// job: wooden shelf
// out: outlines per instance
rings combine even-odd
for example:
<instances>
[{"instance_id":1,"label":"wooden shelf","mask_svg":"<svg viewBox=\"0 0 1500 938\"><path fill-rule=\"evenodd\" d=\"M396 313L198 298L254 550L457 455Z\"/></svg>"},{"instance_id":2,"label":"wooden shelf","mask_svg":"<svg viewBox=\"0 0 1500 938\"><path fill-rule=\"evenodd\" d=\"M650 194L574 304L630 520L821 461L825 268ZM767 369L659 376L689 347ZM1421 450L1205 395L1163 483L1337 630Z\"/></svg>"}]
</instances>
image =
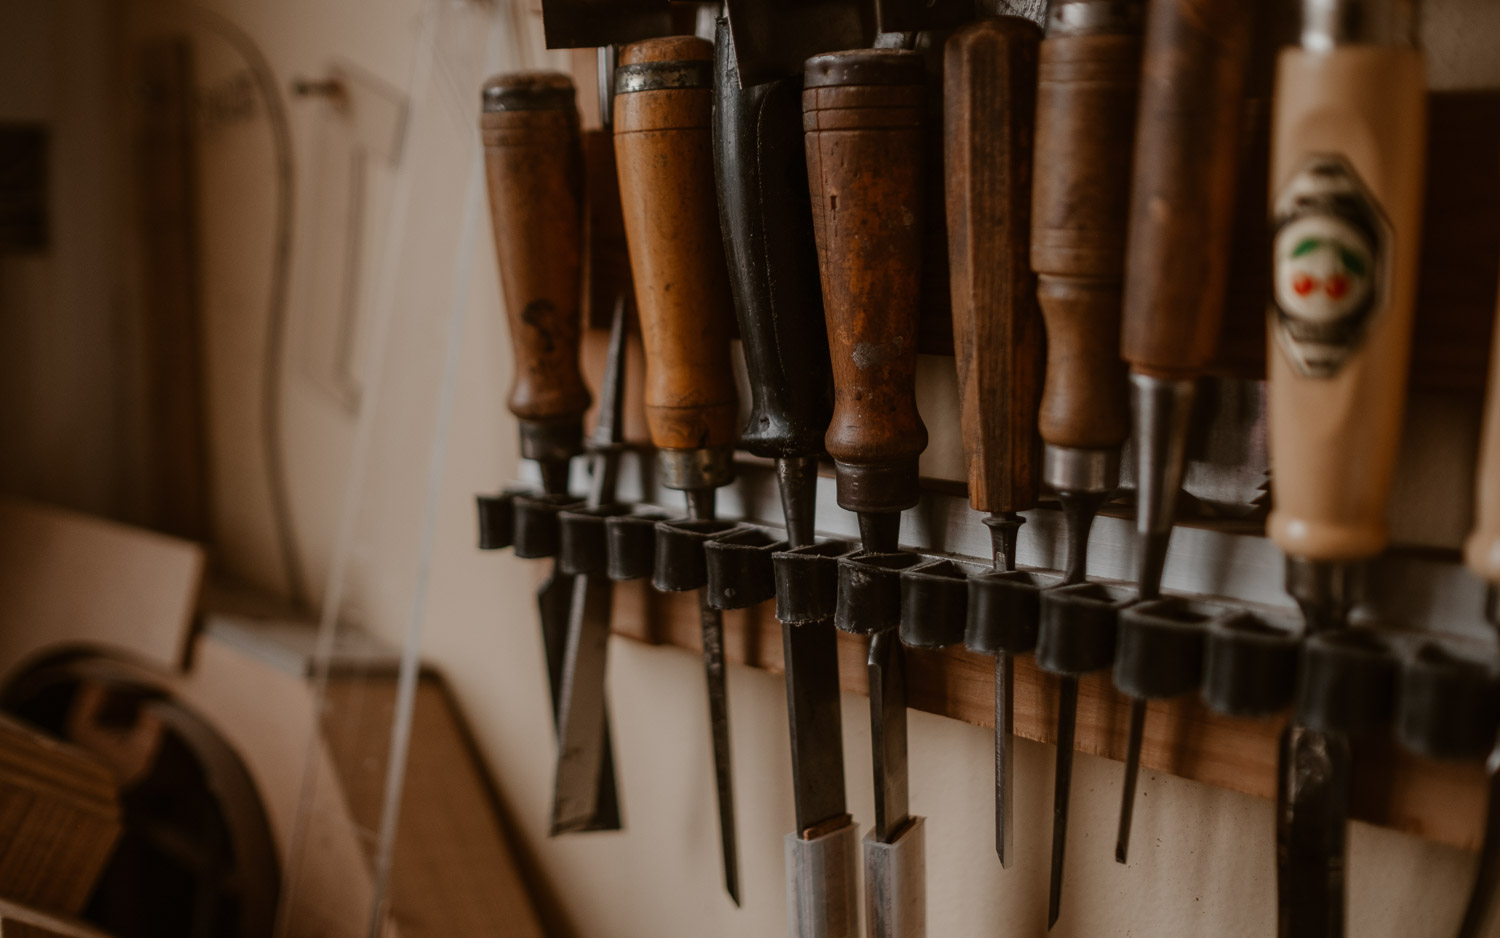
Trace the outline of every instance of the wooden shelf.
<instances>
[{"instance_id":1,"label":"wooden shelf","mask_svg":"<svg viewBox=\"0 0 1500 938\"><path fill-rule=\"evenodd\" d=\"M1485 808L1485 774L1479 763L1440 763L1408 753L1391 740L1357 750L1352 815L1358 819L1464 849L1478 849ZM1274 800L1279 736L1287 716L1250 720L1215 715L1194 696L1150 705L1142 754L1142 766L1214 786ZM938 650L907 649L909 703L911 708L993 728L993 659L956 647ZM701 650L696 593L656 593L642 580L615 585L613 631L636 641ZM1129 700L1112 688L1107 671L1086 676L1080 681L1076 750L1121 761L1126 749ZM728 661L779 673L784 671L780 630L772 601L750 609L725 613L725 647ZM1055 743L1057 678L1038 669L1030 655L1015 659L1015 734L1042 743ZM846 693L868 695L864 664L867 639L839 633L840 683Z\"/></svg>"}]
</instances>

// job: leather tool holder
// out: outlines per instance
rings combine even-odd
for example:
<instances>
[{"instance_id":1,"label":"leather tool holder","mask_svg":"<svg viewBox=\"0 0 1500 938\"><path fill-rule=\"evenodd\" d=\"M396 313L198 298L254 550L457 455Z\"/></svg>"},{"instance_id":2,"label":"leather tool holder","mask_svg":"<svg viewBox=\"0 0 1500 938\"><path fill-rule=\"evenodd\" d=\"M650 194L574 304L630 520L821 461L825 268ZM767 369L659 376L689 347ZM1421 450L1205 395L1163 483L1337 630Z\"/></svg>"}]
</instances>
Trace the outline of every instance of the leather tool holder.
<instances>
[{"instance_id":1,"label":"leather tool holder","mask_svg":"<svg viewBox=\"0 0 1500 938\"><path fill-rule=\"evenodd\" d=\"M629 505L613 504L593 508L587 507L561 511L558 515L560 544L558 558L560 571L569 575L597 576L606 574L609 566L608 538L606 531L606 522L608 518L625 514L631 510Z\"/></svg>"},{"instance_id":2,"label":"leather tool holder","mask_svg":"<svg viewBox=\"0 0 1500 938\"><path fill-rule=\"evenodd\" d=\"M827 621L834 618L837 606L839 571L839 559L858 553L858 546L851 541L831 539L806 546L773 553L772 557L775 582L777 619L786 624L799 625Z\"/></svg>"},{"instance_id":3,"label":"leather tool holder","mask_svg":"<svg viewBox=\"0 0 1500 938\"><path fill-rule=\"evenodd\" d=\"M1040 614L1039 594L1044 590L1060 585L1063 580L1061 574L1030 570L973 574L968 581L968 612L965 633L965 645L970 651L990 655L1000 653L1021 654L1030 652L1036 648Z\"/></svg>"},{"instance_id":4,"label":"leather tool holder","mask_svg":"<svg viewBox=\"0 0 1500 938\"><path fill-rule=\"evenodd\" d=\"M968 578L982 569L981 565L945 558L935 558L902 571L900 577L901 602L900 640L908 647L937 648L962 643L968 614Z\"/></svg>"},{"instance_id":5,"label":"leather tool holder","mask_svg":"<svg viewBox=\"0 0 1500 938\"><path fill-rule=\"evenodd\" d=\"M611 580L624 581L648 578L653 574L655 553L656 525L668 517L662 512L636 509L627 514L611 516L604 519L608 558L607 575Z\"/></svg>"},{"instance_id":6,"label":"leather tool holder","mask_svg":"<svg viewBox=\"0 0 1500 938\"><path fill-rule=\"evenodd\" d=\"M1052 673L1077 675L1109 667L1114 658L1119 613L1137 600L1133 586L1121 583L1091 581L1056 588L1040 594L1040 616L1036 660L1041 668Z\"/></svg>"},{"instance_id":7,"label":"leather tool holder","mask_svg":"<svg viewBox=\"0 0 1500 938\"><path fill-rule=\"evenodd\" d=\"M1215 620L1229 617L1233 610L1223 606L1172 597L1134 604L1120 612L1118 621L1113 682L1119 690L1133 697L1144 699L1166 699L1199 689L1202 679L1207 628Z\"/></svg>"},{"instance_id":8,"label":"leather tool holder","mask_svg":"<svg viewBox=\"0 0 1500 938\"><path fill-rule=\"evenodd\" d=\"M1353 738L1370 735L1390 728L1395 716L1395 696L1397 685L1397 655L1390 639L1375 628L1359 626L1309 636L1303 643L1300 655L1296 699L1296 721L1313 731Z\"/></svg>"},{"instance_id":9,"label":"leather tool holder","mask_svg":"<svg viewBox=\"0 0 1500 938\"><path fill-rule=\"evenodd\" d=\"M519 494L513 500L513 545L515 556L528 559L550 558L557 555L560 547L560 536L558 516L561 511L581 508L584 502L571 495Z\"/></svg>"},{"instance_id":10,"label":"leather tool holder","mask_svg":"<svg viewBox=\"0 0 1500 938\"><path fill-rule=\"evenodd\" d=\"M514 501L517 496L530 493L530 489L522 487L508 487L496 495L476 495L476 505L478 528L478 549L483 550L500 550L512 546L514 539Z\"/></svg>"},{"instance_id":11,"label":"leather tool holder","mask_svg":"<svg viewBox=\"0 0 1500 938\"><path fill-rule=\"evenodd\" d=\"M704 542L709 605L714 609L725 610L748 608L770 599L775 595L775 579L772 556L776 552L786 550L790 544L772 529L743 524Z\"/></svg>"},{"instance_id":12,"label":"leather tool holder","mask_svg":"<svg viewBox=\"0 0 1500 938\"><path fill-rule=\"evenodd\" d=\"M666 592L680 592L704 588L708 582L705 546L707 540L739 526L739 522L723 520L678 520L657 522L652 583L655 589Z\"/></svg>"},{"instance_id":13,"label":"leather tool holder","mask_svg":"<svg viewBox=\"0 0 1500 938\"><path fill-rule=\"evenodd\" d=\"M1425 638L1412 644L1402 657L1399 684L1397 735L1404 746L1429 758L1452 760L1483 760L1492 748L1500 721L1500 680L1483 651L1441 639Z\"/></svg>"},{"instance_id":14,"label":"leather tool holder","mask_svg":"<svg viewBox=\"0 0 1500 938\"><path fill-rule=\"evenodd\" d=\"M855 634L872 635L899 627L901 619L901 572L925 561L921 555L905 551L887 553L872 553L860 552L838 560L837 598L834 622L839 630Z\"/></svg>"},{"instance_id":15,"label":"leather tool holder","mask_svg":"<svg viewBox=\"0 0 1500 938\"><path fill-rule=\"evenodd\" d=\"M1206 635L1202 695L1206 704L1215 712L1236 717L1263 717L1285 709L1294 699L1302 626L1292 619L1275 619L1242 610L1232 616L1209 623Z\"/></svg>"}]
</instances>

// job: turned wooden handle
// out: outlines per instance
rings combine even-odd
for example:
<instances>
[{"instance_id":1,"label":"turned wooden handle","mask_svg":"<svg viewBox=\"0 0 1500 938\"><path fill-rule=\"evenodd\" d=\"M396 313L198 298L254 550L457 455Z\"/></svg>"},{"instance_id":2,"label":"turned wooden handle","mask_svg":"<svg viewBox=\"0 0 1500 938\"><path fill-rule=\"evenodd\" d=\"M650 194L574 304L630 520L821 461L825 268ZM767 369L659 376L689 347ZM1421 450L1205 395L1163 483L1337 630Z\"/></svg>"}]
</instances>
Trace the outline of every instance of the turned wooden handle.
<instances>
[{"instance_id":1,"label":"turned wooden handle","mask_svg":"<svg viewBox=\"0 0 1500 938\"><path fill-rule=\"evenodd\" d=\"M737 398L730 355L732 309L718 218L711 136L713 44L696 37L669 37L632 44L621 51L615 102L615 146L623 214L645 350L645 410L653 443L666 450L699 450L733 445L736 437Z\"/></svg>"},{"instance_id":2,"label":"turned wooden handle","mask_svg":"<svg viewBox=\"0 0 1500 938\"><path fill-rule=\"evenodd\" d=\"M896 511L917 502L917 460L927 443L927 431L917 411L915 397L916 343L922 257L925 72L921 54L902 50L861 50L816 56L807 61L802 99L807 168L835 392L833 418L825 436L826 449L840 466L839 504L853 511Z\"/></svg>"},{"instance_id":3,"label":"turned wooden handle","mask_svg":"<svg viewBox=\"0 0 1500 938\"><path fill-rule=\"evenodd\" d=\"M1268 319L1269 416L1274 505L1268 524L1271 537L1288 555L1327 561L1356 560L1379 553L1388 543L1387 506L1398 453L1407 381L1419 241L1426 138L1424 66L1419 51L1408 46L1339 45L1327 50L1287 49L1279 58L1273 122L1271 174L1272 297Z\"/></svg>"},{"instance_id":4,"label":"turned wooden handle","mask_svg":"<svg viewBox=\"0 0 1500 938\"><path fill-rule=\"evenodd\" d=\"M1234 0L1152 0L1149 8L1135 146L1124 307L1123 355L1136 371L1167 379L1196 377L1216 353L1225 298L1236 190L1236 171L1251 34L1257 4Z\"/></svg>"},{"instance_id":5,"label":"turned wooden handle","mask_svg":"<svg viewBox=\"0 0 1500 938\"><path fill-rule=\"evenodd\" d=\"M1047 363L1039 427L1044 442L1057 447L1110 450L1123 444L1129 432L1127 378L1120 352L1121 308L1128 198L1140 61L1139 8L1119 3L1120 19L1099 25L1105 34L1050 32L1040 45L1031 232L1031 264L1038 277L1038 296L1047 332ZM1053 11L1053 26L1067 3Z\"/></svg>"},{"instance_id":6,"label":"turned wooden handle","mask_svg":"<svg viewBox=\"0 0 1500 938\"><path fill-rule=\"evenodd\" d=\"M1029 20L1004 16L963 27L950 37L944 49L944 97L946 208L954 340L970 503L978 511L1003 512L1026 510L1036 505L1041 474L1037 416L1042 384L1044 341L1041 318L1036 306L1036 282L1028 262L1030 224L1033 120L1035 112L1037 61L1041 30Z\"/></svg>"},{"instance_id":7,"label":"turned wooden handle","mask_svg":"<svg viewBox=\"0 0 1500 938\"><path fill-rule=\"evenodd\" d=\"M576 425L581 440L581 420L591 401L579 368L582 233L584 205L579 119L572 80L560 73L531 72L499 75L486 82L482 94L481 129L495 246L515 359L515 374L508 407L523 423Z\"/></svg>"},{"instance_id":8,"label":"turned wooden handle","mask_svg":"<svg viewBox=\"0 0 1500 938\"><path fill-rule=\"evenodd\" d=\"M1465 562L1478 577L1490 583L1500 583L1500 307L1497 307L1496 326L1494 333L1481 435L1479 460L1476 472L1475 500L1476 508L1474 527L1465 544Z\"/></svg>"}]
</instances>

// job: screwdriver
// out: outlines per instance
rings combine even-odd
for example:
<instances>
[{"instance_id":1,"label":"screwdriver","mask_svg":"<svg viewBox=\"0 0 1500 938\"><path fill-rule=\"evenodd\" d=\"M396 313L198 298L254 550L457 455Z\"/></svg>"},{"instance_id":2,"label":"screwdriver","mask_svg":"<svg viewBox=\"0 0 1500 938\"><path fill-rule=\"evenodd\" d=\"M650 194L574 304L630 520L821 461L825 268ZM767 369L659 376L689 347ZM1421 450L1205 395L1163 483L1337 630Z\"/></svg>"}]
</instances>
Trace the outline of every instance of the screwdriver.
<instances>
[{"instance_id":1,"label":"screwdriver","mask_svg":"<svg viewBox=\"0 0 1500 938\"><path fill-rule=\"evenodd\" d=\"M1083 583L1087 566L1087 542L1093 518L1117 486L1121 446L1129 434L1125 364L1119 357L1128 191L1140 67L1142 3L1059 0L1049 12L1046 36L1040 44L1031 233L1031 266L1038 276L1038 298L1045 324L1047 349L1046 374L1038 423L1043 443L1043 482L1059 494L1067 535L1066 584ZM1057 764L1055 780L1049 927L1056 922L1060 904L1078 684L1076 675L1063 675L1060 686Z\"/></svg>"},{"instance_id":2,"label":"screwdriver","mask_svg":"<svg viewBox=\"0 0 1500 938\"><path fill-rule=\"evenodd\" d=\"M915 393L916 350L923 226L925 71L922 54L907 50L867 49L818 55L807 60L802 100L807 168L834 385L834 412L825 436L826 449L835 462L837 503L856 513L865 554L893 553L898 547L900 512L918 503L918 457L927 444L927 431L917 411ZM924 933L922 832L908 812L904 658L895 629L882 629L871 638L868 657L875 792L875 826L865 840L867 926L873 936L904 936Z\"/></svg>"},{"instance_id":3,"label":"screwdriver","mask_svg":"<svg viewBox=\"0 0 1500 938\"><path fill-rule=\"evenodd\" d=\"M1425 148L1425 88L1423 60L1412 39L1414 6L1406 0L1303 0L1300 44L1280 52L1273 109L1270 181L1272 285L1268 319L1269 437L1274 493L1268 533L1286 555L1287 590L1302 609L1310 633L1343 627L1353 602L1359 566L1388 544L1387 505L1398 453L1409 361ZM1277 805L1279 930L1282 936L1327 936L1343 934L1345 817L1351 769L1347 742L1293 723L1283 735Z\"/></svg>"},{"instance_id":4,"label":"screwdriver","mask_svg":"<svg viewBox=\"0 0 1500 938\"><path fill-rule=\"evenodd\" d=\"M970 505L988 516L995 572L1015 570L1020 514L1037 504L1040 476L1040 441L1036 427L1043 363L1043 336L1027 254L1030 229L1031 145L1040 29L1028 19L999 16L962 27L950 37L944 49L945 191L954 340ZM1003 868L1013 859L1012 654L1002 648L995 653L996 850Z\"/></svg>"},{"instance_id":5,"label":"screwdriver","mask_svg":"<svg viewBox=\"0 0 1500 938\"><path fill-rule=\"evenodd\" d=\"M689 519L702 521L715 516L715 490L732 480L737 404L730 354L731 303L715 198L711 130L713 50L710 42L690 35L647 40L624 47L616 74L615 143L622 207L645 352L645 411L663 485L686 493ZM709 606L706 590L699 590L700 616L710 711L725 884L734 903L740 903L721 613Z\"/></svg>"},{"instance_id":6,"label":"screwdriver","mask_svg":"<svg viewBox=\"0 0 1500 938\"><path fill-rule=\"evenodd\" d=\"M802 73L742 88L727 18L717 22L713 124L719 213L752 401L740 444L752 454L775 460L788 541L791 548L813 545L818 461L831 412L829 358L809 206L801 121ZM854 938L859 913L854 905L856 829L846 808L836 635L830 620L782 627L797 832L786 837L788 902L797 938Z\"/></svg>"},{"instance_id":7,"label":"screwdriver","mask_svg":"<svg viewBox=\"0 0 1500 938\"><path fill-rule=\"evenodd\" d=\"M1236 187L1236 161L1255 5L1236 0L1151 0L1148 8L1135 148L1124 300L1123 357L1129 362L1137 478L1138 593L1142 602L1158 598L1176 502L1184 471L1186 445L1197 380L1215 353L1226 294ZM1146 711L1145 697L1132 698L1116 860L1126 863Z\"/></svg>"},{"instance_id":8,"label":"screwdriver","mask_svg":"<svg viewBox=\"0 0 1500 938\"><path fill-rule=\"evenodd\" d=\"M1500 310L1497 310L1497 323L1494 335L1480 446L1480 458L1476 474L1476 514L1474 528L1464 546L1465 563L1486 586L1484 610L1487 621L1500 633ZM1500 873L1500 739L1487 762L1488 778L1487 820L1474 883L1459 931L1459 938L1479 938L1494 903L1495 885Z\"/></svg>"},{"instance_id":9,"label":"screwdriver","mask_svg":"<svg viewBox=\"0 0 1500 938\"><path fill-rule=\"evenodd\" d=\"M574 87L568 75L550 72L521 72L494 76L483 86L481 128L494 238L515 362L515 376L507 406L519 421L522 457L537 461L546 494L561 501L567 496L570 460L582 450L582 420L591 400L579 369L582 235L584 206L581 139ZM554 721L559 717L563 663L575 580L558 569L554 570L537 592L553 702ZM619 829L612 754L607 731L601 737L596 794L577 823L578 829Z\"/></svg>"}]
</instances>

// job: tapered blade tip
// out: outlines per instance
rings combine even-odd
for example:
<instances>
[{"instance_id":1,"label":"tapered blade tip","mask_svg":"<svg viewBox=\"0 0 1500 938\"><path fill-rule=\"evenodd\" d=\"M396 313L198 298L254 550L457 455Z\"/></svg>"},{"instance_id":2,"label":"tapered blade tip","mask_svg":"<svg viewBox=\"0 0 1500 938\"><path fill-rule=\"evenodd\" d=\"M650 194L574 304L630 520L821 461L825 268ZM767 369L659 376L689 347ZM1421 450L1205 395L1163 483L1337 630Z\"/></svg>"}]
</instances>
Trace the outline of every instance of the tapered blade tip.
<instances>
[{"instance_id":1,"label":"tapered blade tip","mask_svg":"<svg viewBox=\"0 0 1500 938\"><path fill-rule=\"evenodd\" d=\"M1128 841L1121 840L1117 842L1115 853L1115 858L1117 863L1123 864L1127 864L1128 846Z\"/></svg>"}]
</instances>

